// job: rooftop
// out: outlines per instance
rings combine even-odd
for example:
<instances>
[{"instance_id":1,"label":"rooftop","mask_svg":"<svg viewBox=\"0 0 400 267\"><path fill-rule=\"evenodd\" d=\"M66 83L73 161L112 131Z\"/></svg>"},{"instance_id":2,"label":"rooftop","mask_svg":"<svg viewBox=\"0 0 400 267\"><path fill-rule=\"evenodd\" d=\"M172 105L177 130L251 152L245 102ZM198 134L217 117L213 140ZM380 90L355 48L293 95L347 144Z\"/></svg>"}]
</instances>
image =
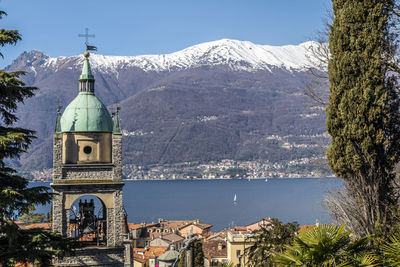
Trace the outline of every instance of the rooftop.
<instances>
[{"instance_id":1,"label":"rooftop","mask_svg":"<svg viewBox=\"0 0 400 267\"><path fill-rule=\"evenodd\" d=\"M179 230L189 226L196 226L202 229L202 230L207 229L212 227L212 225L210 224L203 223L199 221L191 221L191 222L180 227L179 226Z\"/></svg>"},{"instance_id":2,"label":"rooftop","mask_svg":"<svg viewBox=\"0 0 400 267\"><path fill-rule=\"evenodd\" d=\"M227 230L223 230L221 231L213 234L208 237L207 237L206 241L216 240L221 239L226 239L227 235Z\"/></svg>"},{"instance_id":3,"label":"rooftop","mask_svg":"<svg viewBox=\"0 0 400 267\"><path fill-rule=\"evenodd\" d=\"M185 239L181 236L174 233L170 233L170 234L163 235L159 238L161 238L168 241L174 242L178 242L183 240Z\"/></svg>"},{"instance_id":4,"label":"rooftop","mask_svg":"<svg viewBox=\"0 0 400 267\"><path fill-rule=\"evenodd\" d=\"M171 248L159 257L158 258L159 261L169 262L174 261L179 257L179 252L175 250L175 249L172 245Z\"/></svg>"},{"instance_id":5,"label":"rooftop","mask_svg":"<svg viewBox=\"0 0 400 267\"><path fill-rule=\"evenodd\" d=\"M26 224L25 229L33 229L37 228L45 230L52 230L52 224L50 223L36 223L28 225L27 226Z\"/></svg>"},{"instance_id":6,"label":"rooftop","mask_svg":"<svg viewBox=\"0 0 400 267\"><path fill-rule=\"evenodd\" d=\"M227 245L226 241L220 240L213 240L211 241L207 241L203 242L203 248L204 256L208 258L210 261L212 258L221 257L227 257Z\"/></svg>"},{"instance_id":7,"label":"rooftop","mask_svg":"<svg viewBox=\"0 0 400 267\"><path fill-rule=\"evenodd\" d=\"M144 256L146 258L157 258L163 254L167 251L168 247L148 247L145 249Z\"/></svg>"}]
</instances>

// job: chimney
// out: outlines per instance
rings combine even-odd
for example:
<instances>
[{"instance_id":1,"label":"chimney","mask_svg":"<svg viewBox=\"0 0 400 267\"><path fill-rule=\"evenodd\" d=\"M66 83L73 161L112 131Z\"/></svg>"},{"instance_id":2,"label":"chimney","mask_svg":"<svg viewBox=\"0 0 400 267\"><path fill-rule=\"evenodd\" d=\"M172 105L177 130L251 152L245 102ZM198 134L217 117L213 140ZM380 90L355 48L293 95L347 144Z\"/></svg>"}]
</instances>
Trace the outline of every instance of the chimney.
<instances>
[{"instance_id":1,"label":"chimney","mask_svg":"<svg viewBox=\"0 0 400 267\"><path fill-rule=\"evenodd\" d=\"M218 250L222 250L222 247L223 249L222 243L218 243Z\"/></svg>"}]
</instances>

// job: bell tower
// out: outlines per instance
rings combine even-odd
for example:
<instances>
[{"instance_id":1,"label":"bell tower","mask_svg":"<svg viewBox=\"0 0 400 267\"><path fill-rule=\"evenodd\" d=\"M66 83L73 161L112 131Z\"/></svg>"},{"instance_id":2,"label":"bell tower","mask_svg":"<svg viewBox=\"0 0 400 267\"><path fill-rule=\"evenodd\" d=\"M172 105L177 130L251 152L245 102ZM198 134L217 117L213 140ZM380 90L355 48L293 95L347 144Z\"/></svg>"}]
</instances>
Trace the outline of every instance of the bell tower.
<instances>
[{"instance_id":1,"label":"bell tower","mask_svg":"<svg viewBox=\"0 0 400 267\"><path fill-rule=\"evenodd\" d=\"M95 80L90 67L89 58L90 54L85 51L82 72L79 78L79 91L77 96L71 101L62 114L58 111L54 136L53 155L53 182L51 186L53 190L52 217L52 231L74 238L83 243L83 248L78 250L74 256L64 258L55 262L55 266L124 266L124 260L123 231L124 219L122 193L123 184L122 177L122 137L120 129L118 111L112 119L106 107L95 95Z\"/></svg>"}]
</instances>

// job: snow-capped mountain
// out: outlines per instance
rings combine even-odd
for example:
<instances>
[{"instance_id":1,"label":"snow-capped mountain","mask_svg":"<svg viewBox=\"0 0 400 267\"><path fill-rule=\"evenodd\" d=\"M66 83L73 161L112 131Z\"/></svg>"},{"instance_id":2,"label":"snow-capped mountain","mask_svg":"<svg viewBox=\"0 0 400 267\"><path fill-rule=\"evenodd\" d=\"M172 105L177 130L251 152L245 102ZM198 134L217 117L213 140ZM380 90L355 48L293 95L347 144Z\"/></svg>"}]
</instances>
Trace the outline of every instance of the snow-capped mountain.
<instances>
[{"instance_id":1,"label":"snow-capped mountain","mask_svg":"<svg viewBox=\"0 0 400 267\"><path fill-rule=\"evenodd\" d=\"M189 47L180 51L169 54L157 55L125 56L109 56L97 54L92 54L91 59L91 63L94 69L99 69L117 72L120 69L126 67L137 67L145 71L173 71L212 65L225 65L234 70L252 71L259 70L271 70L272 67L284 68L288 70L304 70L309 64L307 55L309 47L316 44L312 42L307 42L297 45L276 46L264 45L258 45L248 41L242 41L226 39L216 41L203 43ZM55 58L47 57L44 66L49 67L56 67L68 61L74 61L78 64L82 64L83 60L81 55L70 57L59 57Z\"/></svg>"},{"instance_id":2,"label":"snow-capped mountain","mask_svg":"<svg viewBox=\"0 0 400 267\"><path fill-rule=\"evenodd\" d=\"M325 131L324 114L310 110L302 91L311 77L306 71L308 63L308 48L316 44L308 42L297 45L279 46L258 45L245 41L224 39L192 46L174 53L163 55L119 56L108 56L92 53L89 59L96 79L95 93L112 110L117 105L121 107L121 126L127 134L124 138L124 162L141 165L175 163L193 161L199 162L226 159L282 161L314 156L319 153L318 146L311 146L315 136L321 136ZM83 61L83 55L52 58L39 51L30 51L22 54L8 67L8 71L22 70L28 72L23 78L26 83L40 88L35 97L28 99L18 112L21 124L27 128L36 130L38 138L21 160L25 169L51 168L51 145L57 106L65 107L78 93L78 79ZM285 145L279 140L283 140L296 146Z\"/></svg>"}]
</instances>

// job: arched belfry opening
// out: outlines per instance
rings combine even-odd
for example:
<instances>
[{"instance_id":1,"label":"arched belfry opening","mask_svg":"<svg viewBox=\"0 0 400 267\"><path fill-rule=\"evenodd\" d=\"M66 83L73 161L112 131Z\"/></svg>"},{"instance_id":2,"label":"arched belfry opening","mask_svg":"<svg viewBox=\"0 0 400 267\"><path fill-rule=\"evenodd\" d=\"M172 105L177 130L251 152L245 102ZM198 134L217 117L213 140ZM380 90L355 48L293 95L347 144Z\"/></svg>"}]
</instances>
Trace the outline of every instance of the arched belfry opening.
<instances>
[{"instance_id":1,"label":"arched belfry opening","mask_svg":"<svg viewBox=\"0 0 400 267\"><path fill-rule=\"evenodd\" d=\"M91 195L86 195L77 199L71 206L69 214L69 220L68 235L82 243L83 246L106 246L107 236L107 229L106 206L98 197Z\"/></svg>"},{"instance_id":2,"label":"arched belfry opening","mask_svg":"<svg viewBox=\"0 0 400 267\"><path fill-rule=\"evenodd\" d=\"M94 79L89 62L89 53L85 51L83 61L82 73L79 78L79 84L76 97L69 104L61 115L61 109L58 110L53 142L53 181L51 185L53 192L52 215L53 213L52 227L53 231L74 238L83 244L83 248L77 251L76 255L55 261L54 266L84 266L124 266L124 244L123 235L125 220L122 196L122 189L124 184L122 180L122 136L120 128L118 111L111 117L107 108L95 94Z\"/></svg>"}]
</instances>

